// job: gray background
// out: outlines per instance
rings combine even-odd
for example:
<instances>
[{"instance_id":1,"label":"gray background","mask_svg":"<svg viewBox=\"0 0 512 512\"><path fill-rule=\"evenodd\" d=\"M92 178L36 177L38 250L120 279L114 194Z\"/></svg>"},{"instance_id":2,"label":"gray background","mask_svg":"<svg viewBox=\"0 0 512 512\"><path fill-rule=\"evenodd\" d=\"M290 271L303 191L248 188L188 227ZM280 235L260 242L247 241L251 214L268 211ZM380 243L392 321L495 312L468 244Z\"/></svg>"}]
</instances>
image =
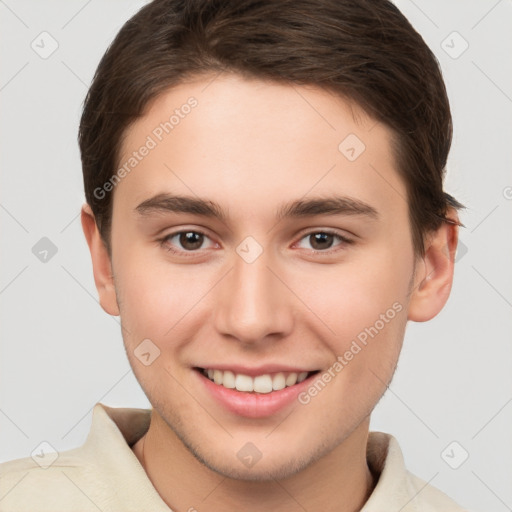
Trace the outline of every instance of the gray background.
<instances>
[{"instance_id":1,"label":"gray background","mask_svg":"<svg viewBox=\"0 0 512 512\"><path fill-rule=\"evenodd\" d=\"M82 445L90 426L92 406L99 401L112 406L143 407L150 406L131 372L123 347L118 317L110 317L99 307L88 249L80 224L79 213L84 197L76 134L82 102L100 57L124 22L146 2L139 0L84 1L0 0L0 50L1 150L0 217L2 232L0 276L0 461L27 456L44 440L60 451ZM400 443L409 470L439 488L470 509L491 512L512 511L512 364L510 336L512 323L511 218L512 200L511 147L512 139L512 4L510 0L449 1L401 0L397 4L437 55L447 84L455 126L446 189L468 207L460 219L464 222L453 290L445 309L429 323L409 324L398 370L390 387L373 414L371 429L393 433ZM50 239L58 251L43 263L32 250L43 237ZM52 38L59 44L55 52L43 59L39 53L52 50ZM45 30L52 36L39 36Z\"/></svg>"}]
</instances>

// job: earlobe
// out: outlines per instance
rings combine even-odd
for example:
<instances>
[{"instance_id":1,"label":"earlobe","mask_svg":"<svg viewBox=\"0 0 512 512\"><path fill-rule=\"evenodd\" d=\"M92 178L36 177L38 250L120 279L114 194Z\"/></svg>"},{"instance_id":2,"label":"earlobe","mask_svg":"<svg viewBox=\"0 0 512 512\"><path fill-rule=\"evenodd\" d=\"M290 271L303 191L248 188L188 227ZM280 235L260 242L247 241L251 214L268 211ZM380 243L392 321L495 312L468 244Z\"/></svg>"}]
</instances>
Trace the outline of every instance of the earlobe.
<instances>
[{"instance_id":1,"label":"earlobe","mask_svg":"<svg viewBox=\"0 0 512 512\"><path fill-rule=\"evenodd\" d=\"M116 296L110 257L101 237L95 221L94 215L89 205L86 203L82 206L81 215L81 222L85 237L90 250L93 268L94 279L99 296L100 306L110 315L117 316L120 314Z\"/></svg>"},{"instance_id":2,"label":"earlobe","mask_svg":"<svg viewBox=\"0 0 512 512\"><path fill-rule=\"evenodd\" d=\"M408 311L408 319L413 321L420 322L428 321L437 315L447 302L451 289L453 281L455 255L458 241L458 225L444 222L437 231L431 233L426 245L425 255L417 265L417 271Z\"/></svg>"}]
</instances>

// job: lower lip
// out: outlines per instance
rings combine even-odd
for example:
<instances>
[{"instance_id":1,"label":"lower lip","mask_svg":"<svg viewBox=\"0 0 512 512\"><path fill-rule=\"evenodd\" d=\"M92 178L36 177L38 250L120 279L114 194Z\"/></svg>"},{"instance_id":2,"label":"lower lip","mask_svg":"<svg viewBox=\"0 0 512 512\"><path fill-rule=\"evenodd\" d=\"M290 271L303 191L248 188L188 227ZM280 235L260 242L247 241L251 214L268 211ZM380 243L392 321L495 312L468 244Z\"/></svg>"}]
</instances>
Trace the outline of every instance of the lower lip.
<instances>
[{"instance_id":1,"label":"lower lip","mask_svg":"<svg viewBox=\"0 0 512 512\"><path fill-rule=\"evenodd\" d=\"M310 385L313 378L319 374L316 373L312 374L302 382L286 388L268 393L263 394L257 393L241 392L234 389L228 389L221 385L217 385L209 379L199 370L193 370L199 377L206 389L224 408L237 415L249 418L260 418L273 415L288 406L296 400L298 395Z\"/></svg>"}]
</instances>

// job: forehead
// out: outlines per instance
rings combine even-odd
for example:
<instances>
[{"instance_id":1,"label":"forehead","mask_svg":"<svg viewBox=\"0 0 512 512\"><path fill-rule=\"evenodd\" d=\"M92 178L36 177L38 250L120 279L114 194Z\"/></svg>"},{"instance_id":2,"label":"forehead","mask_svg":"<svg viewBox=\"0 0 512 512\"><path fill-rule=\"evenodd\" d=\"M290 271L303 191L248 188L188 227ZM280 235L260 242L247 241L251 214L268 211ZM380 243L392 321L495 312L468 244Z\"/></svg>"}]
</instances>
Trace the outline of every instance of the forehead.
<instances>
[{"instance_id":1,"label":"forehead","mask_svg":"<svg viewBox=\"0 0 512 512\"><path fill-rule=\"evenodd\" d=\"M266 204L269 209L287 199L296 199L310 194L325 195L336 191L367 202L386 203L396 209L405 197L405 188L397 172L391 145L392 133L387 127L370 118L357 106L326 90L316 87L277 83L254 79L248 80L233 74L200 77L171 89L157 97L148 107L145 114L128 128L123 141L119 165L127 170L114 192L125 205L135 206L152 195L170 192L214 199L248 215L252 212L261 214L261 205Z\"/></svg>"}]
</instances>

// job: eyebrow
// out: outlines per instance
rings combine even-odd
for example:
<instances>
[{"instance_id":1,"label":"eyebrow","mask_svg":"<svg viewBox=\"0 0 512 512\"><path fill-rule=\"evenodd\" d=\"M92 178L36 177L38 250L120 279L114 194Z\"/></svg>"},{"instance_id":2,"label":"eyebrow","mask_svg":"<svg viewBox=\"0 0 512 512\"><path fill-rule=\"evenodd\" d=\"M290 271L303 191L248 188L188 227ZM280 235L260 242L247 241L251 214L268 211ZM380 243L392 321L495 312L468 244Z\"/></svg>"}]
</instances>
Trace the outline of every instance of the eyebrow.
<instances>
[{"instance_id":1,"label":"eyebrow","mask_svg":"<svg viewBox=\"0 0 512 512\"><path fill-rule=\"evenodd\" d=\"M277 211L276 216L278 220L289 218L310 217L318 215L361 215L373 219L378 219L379 215L377 210L372 206L358 199L348 197L332 196L324 198L299 199L280 206ZM179 196L166 193L161 193L142 202L134 209L140 216L148 216L154 214L162 214L170 212L177 213L188 213L218 219L225 223L227 219L227 215L218 204L212 201L190 196Z\"/></svg>"}]
</instances>

